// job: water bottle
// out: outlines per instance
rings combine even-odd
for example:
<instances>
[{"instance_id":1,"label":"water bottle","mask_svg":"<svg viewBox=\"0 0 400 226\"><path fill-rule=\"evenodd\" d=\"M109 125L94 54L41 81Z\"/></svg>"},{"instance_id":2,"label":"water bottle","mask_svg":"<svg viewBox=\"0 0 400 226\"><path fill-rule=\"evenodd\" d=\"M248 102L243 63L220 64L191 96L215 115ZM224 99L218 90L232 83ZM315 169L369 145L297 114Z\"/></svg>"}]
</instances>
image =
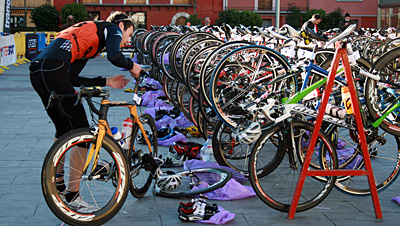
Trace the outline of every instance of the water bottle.
<instances>
[{"instance_id":1,"label":"water bottle","mask_svg":"<svg viewBox=\"0 0 400 226\"><path fill-rule=\"evenodd\" d=\"M122 135L122 139L124 139L125 140L123 148L124 149L126 150L129 149L130 142L130 138L132 129L132 121L129 117L123 121L122 129L121 131Z\"/></svg>"},{"instance_id":2,"label":"water bottle","mask_svg":"<svg viewBox=\"0 0 400 226\"><path fill-rule=\"evenodd\" d=\"M215 162L215 159L213 153L212 144L212 140L211 136L209 136L206 141L203 145L203 146L200 151L201 156L203 161L210 162Z\"/></svg>"},{"instance_id":3,"label":"water bottle","mask_svg":"<svg viewBox=\"0 0 400 226\"><path fill-rule=\"evenodd\" d=\"M341 88L342 94L342 100L344 105L346 109L347 114L349 114L349 115L354 113L353 111L351 99L350 94L348 87L343 87Z\"/></svg>"},{"instance_id":4,"label":"water bottle","mask_svg":"<svg viewBox=\"0 0 400 226\"><path fill-rule=\"evenodd\" d=\"M117 127L113 127L112 126L111 131L113 135L113 138L122 146L120 147L124 147L124 141L120 138L122 138L122 136Z\"/></svg>"},{"instance_id":5,"label":"water bottle","mask_svg":"<svg viewBox=\"0 0 400 226\"><path fill-rule=\"evenodd\" d=\"M334 105L332 105L328 103L326 107L325 113L330 115L334 117L343 118L344 118L346 114L346 110L341 108Z\"/></svg>"}]
</instances>

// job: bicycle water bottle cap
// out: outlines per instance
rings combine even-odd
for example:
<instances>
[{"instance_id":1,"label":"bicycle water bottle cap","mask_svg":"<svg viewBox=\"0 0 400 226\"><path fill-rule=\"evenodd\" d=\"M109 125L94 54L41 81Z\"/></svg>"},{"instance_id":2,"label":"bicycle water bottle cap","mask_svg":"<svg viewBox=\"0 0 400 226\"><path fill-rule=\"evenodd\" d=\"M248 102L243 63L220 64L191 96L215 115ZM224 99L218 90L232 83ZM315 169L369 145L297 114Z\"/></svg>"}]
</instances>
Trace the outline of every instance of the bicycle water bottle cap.
<instances>
[{"instance_id":1,"label":"bicycle water bottle cap","mask_svg":"<svg viewBox=\"0 0 400 226\"><path fill-rule=\"evenodd\" d=\"M114 135L118 132L118 128L116 127L112 127L111 130L112 134Z\"/></svg>"}]
</instances>

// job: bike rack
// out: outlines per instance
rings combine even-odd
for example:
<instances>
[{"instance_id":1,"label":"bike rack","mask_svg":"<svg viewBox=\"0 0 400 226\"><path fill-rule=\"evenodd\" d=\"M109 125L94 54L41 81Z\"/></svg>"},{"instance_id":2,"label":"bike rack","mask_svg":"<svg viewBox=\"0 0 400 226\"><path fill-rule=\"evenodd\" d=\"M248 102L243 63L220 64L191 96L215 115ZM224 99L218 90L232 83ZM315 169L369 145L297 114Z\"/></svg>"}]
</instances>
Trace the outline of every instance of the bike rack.
<instances>
[{"instance_id":1,"label":"bike rack","mask_svg":"<svg viewBox=\"0 0 400 226\"><path fill-rule=\"evenodd\" d=\"M322 99L318 112L310 143L309 144L305 159L297 184L287 218L289 219L293 219L295 214L305 180L307 176L367 176L375 211L375 215L377 219L382 218L382 214L376 186L374 182L374 176L372 168L365 135L364 132L362 119L360 113L360 106L356 94L356 90L353 77L352 76L346 48L346 43L338 43L336 45L336 51L332 63L332 67L329 73L326 88L323 94ZM359 170L342 169L328 170L310 170L309 168L312 156L323 119L323 117L332 89L336 73L341 59L342 61L345 72L345 76L347 81L355 118L365 165L365 169Z\"/></svg>"}]
</instances>

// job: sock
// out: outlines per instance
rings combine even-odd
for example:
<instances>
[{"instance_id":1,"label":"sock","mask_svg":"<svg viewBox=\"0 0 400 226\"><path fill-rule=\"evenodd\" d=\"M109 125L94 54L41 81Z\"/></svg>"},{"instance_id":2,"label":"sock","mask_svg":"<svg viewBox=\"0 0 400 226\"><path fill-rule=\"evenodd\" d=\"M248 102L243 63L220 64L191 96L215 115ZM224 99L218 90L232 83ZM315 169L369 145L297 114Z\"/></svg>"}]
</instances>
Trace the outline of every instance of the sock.
<instances>
[{"instance_id":1,"label":"sock","mask_svg":"<svg viewBox=\"0 0 400 226\"><path fill-rule=\"evenodd\" d=\"M74 192L68 191L65 197L67 202L70 202L74 200L78 197L79 197L79 192Z\"/></svg>"},{"instance_id":2,"label":"sock","mask_svg":"<svg viewBox=\"0 0 400 226\"><path fill-rule=\"evenodd\" d=\"M61 192L65 191L66 187L65 184L64 179L61 181L56 181L56 187L59 192ZM64 171L61 171L63 172L56 173L56 179L64 176Z\"/></svg>"},{"instance_id":3,"label":"sock","mask_svg":"<svg viewBox=\"0 0 400 226\"><path fill-rule=\"evenodd\" d=\"M59 192L61 192L65 191L66 187L63 179L62 181L56 182L56 187Z\"/></svg>"}]
</instances>

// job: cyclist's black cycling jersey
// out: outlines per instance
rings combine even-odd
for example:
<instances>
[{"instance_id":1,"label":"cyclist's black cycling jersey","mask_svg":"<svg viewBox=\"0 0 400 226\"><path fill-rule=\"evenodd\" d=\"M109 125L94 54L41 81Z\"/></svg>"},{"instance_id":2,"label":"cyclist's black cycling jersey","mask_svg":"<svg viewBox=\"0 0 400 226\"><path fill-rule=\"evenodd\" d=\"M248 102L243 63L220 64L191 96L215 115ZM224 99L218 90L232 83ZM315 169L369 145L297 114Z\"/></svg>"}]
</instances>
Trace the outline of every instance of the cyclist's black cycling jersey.
<instances>
[{"instance_id":1,"label":"cyclist's black cycling jersey","mask_svg":"<svg viewBox=\"0 0 400 226\"><path fill-rule=\"evenodd\" d=\"M316 25L311 22L311 20L306 21L303 25L302 28L304 31L307 27L308 28L315 32L316 34L318 31Z\"/></svg>"},{"instance_id":2,"label":"cyclist's black cycling jersey","mask_svg":"<svg viewBox=\"0 0 400 226\"><path fill-rule=\"evenodd\" d=\"M108 60L117 67L121 67L129 70L133 68L133 63L131 59L125 57L120 51L120 43L122 39L122 32L119 27L111 23L104 21L87 21L78 23L62 31L57 35L56 39L52 42L37 56L35 60L48 59L60 60L72 65L69 69L69 76L77 76L83 68L89 58L93 58L99 55L104 50L106 51Z\"/></svg>"}]
</instances>

